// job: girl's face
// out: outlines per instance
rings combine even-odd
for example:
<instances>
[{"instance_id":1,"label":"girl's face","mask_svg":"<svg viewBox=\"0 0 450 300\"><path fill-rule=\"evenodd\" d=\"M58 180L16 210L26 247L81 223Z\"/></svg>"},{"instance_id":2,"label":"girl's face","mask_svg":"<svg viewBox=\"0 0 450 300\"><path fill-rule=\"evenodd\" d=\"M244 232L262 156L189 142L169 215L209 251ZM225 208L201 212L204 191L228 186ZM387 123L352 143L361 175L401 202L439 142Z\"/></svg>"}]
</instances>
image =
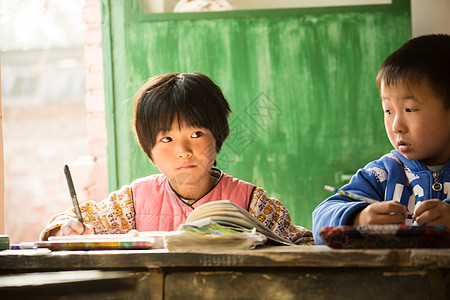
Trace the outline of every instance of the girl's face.
<instances>
[{"instance_id":1,"label":"girl's face","mask_svg":"<svg viewBox=\"0 0 450 300\"><path fill-rule=\"evenodd\" d=\"M182 198L189 199L197 199L205 194L211 189L215 182L210 175L210 171L214 163L216 156L216 146L215 139L212 133L209 129L196 127L189 127L183 122L180 127L176 119L172 124L171 129L167 132L159 132L157 136L155 145L151 152L153 161L162 173L167 176L172 187Z\"/></svg>"},{"instance_id":2,"label":"girl's face","mask_svg":"<svg viewBox=\"0 0 450 300\"><path fill-rule=\"evenodd\" d=\"M427 81L423 80L420 85L406 84L401 82L394 86L387 87L382 84L381 89L382 106L385 113L385 125L388 137L392 145L409 160L421 160L429 166L446 164L450 159L450 109L445 109L443 101L435 96Z\"/></svg>"}]
</instances>

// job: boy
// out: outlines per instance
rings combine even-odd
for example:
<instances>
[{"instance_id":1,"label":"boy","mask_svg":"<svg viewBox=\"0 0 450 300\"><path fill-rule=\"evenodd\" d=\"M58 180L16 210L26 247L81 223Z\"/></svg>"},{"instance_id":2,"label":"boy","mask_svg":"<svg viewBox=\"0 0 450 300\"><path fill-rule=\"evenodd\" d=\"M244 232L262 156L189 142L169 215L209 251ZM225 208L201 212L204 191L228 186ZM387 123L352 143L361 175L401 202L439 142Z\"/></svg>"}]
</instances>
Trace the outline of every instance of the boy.
<instances>
[{"instance_id":1,"label":"boy","mask_svg":"<svg viewBox=\"0 0 450 300\"><path fill-rule=\"evenodd\" d=\"M381 224L404 224L411 225L414 221L419 225L444 225L450 230L450 56L450 36L442 34L422 36L412 39L386 58L379 71L376 81L381 97L386 131L389 139L395 150L370 163L356 173L348 184L342 187L343 190L375 199L378 203L368 204L364 202L352 200L337 194L330 197L321 203L313 212L313 232L316 243L321 244L320 229L326 226Z\"/></svg>"}]
</instances>

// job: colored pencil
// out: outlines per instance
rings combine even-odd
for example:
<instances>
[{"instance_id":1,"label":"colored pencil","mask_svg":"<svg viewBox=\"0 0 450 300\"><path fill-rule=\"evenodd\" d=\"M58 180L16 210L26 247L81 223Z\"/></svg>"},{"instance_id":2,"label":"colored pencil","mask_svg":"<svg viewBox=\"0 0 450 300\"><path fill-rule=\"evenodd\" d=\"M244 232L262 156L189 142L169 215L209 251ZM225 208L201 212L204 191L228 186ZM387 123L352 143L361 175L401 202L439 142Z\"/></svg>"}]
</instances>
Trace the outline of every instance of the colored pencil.
<instances>
[{"instance_id":1,"label":"colored pencil","mask_svg":"<svg viewBox=\"0 0 450 300\"><path fill-rule=\"evenodd\" d=\"M342 189L338 189L328 185L325 185L324 188L326 190L338 194L342 195L351 199L363 201L370 204L379 202L379 201L356 194L344 191ZM412 215L412 213L408 212L407 213L408 215Z\"/></svg>"},{"instance_id":2,"label":"colored pencil","mask_svg":"<svg viewBox=\"0 0 450 300\"><path fill-rule=\"evenodd\" d=\"M375 203L379 201L376 201L376 200L352 193L341 190L328 185L325 185L324 189L331 192L342 195L351 199L363 201L367 203Z\"/></svg>"}]
</instances>

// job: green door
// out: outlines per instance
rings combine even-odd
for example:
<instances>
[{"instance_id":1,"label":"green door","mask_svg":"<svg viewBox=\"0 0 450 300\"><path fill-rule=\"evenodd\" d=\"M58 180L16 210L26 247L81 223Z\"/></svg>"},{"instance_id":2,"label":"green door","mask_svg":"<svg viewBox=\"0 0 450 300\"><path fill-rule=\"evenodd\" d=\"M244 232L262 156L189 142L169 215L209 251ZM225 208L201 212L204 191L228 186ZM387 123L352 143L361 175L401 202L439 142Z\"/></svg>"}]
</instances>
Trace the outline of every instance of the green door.
<instances>
[{"instance_id":1,"label":"green door","mask_svg":"<svg viewBox=\"0 0 450 300\"><path fill-rule=\"evenodd\" d=\"M384 131L383 116L375 80L378 69L385 57L411 37L410 1L394 0L393 4L361 6L227 12L146 14L141 12L141 4L139 0L127 1L102 0L103 33L108 141L109 189L114 190L134 179L159 172L140 150L131 129L132 119L133 97L138 88L151 76L169 72L201 72L211 77L223 90L232 107L231 133L217 159L218 167L236 177L252 182L266 190L270 196L278 198L289 208L294 223L311 228L311 214L316 205L330 194L322 189L325 184L340 186L344 183L345 175L352 174L359 168L389 151L391 147Z\"/></svg>"}]
</instances>

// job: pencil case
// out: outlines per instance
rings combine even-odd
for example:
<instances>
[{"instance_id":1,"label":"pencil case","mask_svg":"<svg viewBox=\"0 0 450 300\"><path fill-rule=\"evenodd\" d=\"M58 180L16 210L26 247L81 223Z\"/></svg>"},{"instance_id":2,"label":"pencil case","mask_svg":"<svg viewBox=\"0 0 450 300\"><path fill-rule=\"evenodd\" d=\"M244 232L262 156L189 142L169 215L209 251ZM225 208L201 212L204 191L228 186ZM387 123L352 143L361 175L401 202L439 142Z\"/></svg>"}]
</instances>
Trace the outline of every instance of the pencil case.
<instances>
[{"instance_id":1,"label":"pencil case","mask_svg":"<svg viewBox=\"0 0 450 300\"><path fill-rule=\"evenodd\" d=\"M377 225L355 226L346 225L342 226L326 227L321 229L320 234L325 244L335 249L362 248L450 248L450 231L443 226L420 226L398 225Z\"/></svg>"}]
</instances>

